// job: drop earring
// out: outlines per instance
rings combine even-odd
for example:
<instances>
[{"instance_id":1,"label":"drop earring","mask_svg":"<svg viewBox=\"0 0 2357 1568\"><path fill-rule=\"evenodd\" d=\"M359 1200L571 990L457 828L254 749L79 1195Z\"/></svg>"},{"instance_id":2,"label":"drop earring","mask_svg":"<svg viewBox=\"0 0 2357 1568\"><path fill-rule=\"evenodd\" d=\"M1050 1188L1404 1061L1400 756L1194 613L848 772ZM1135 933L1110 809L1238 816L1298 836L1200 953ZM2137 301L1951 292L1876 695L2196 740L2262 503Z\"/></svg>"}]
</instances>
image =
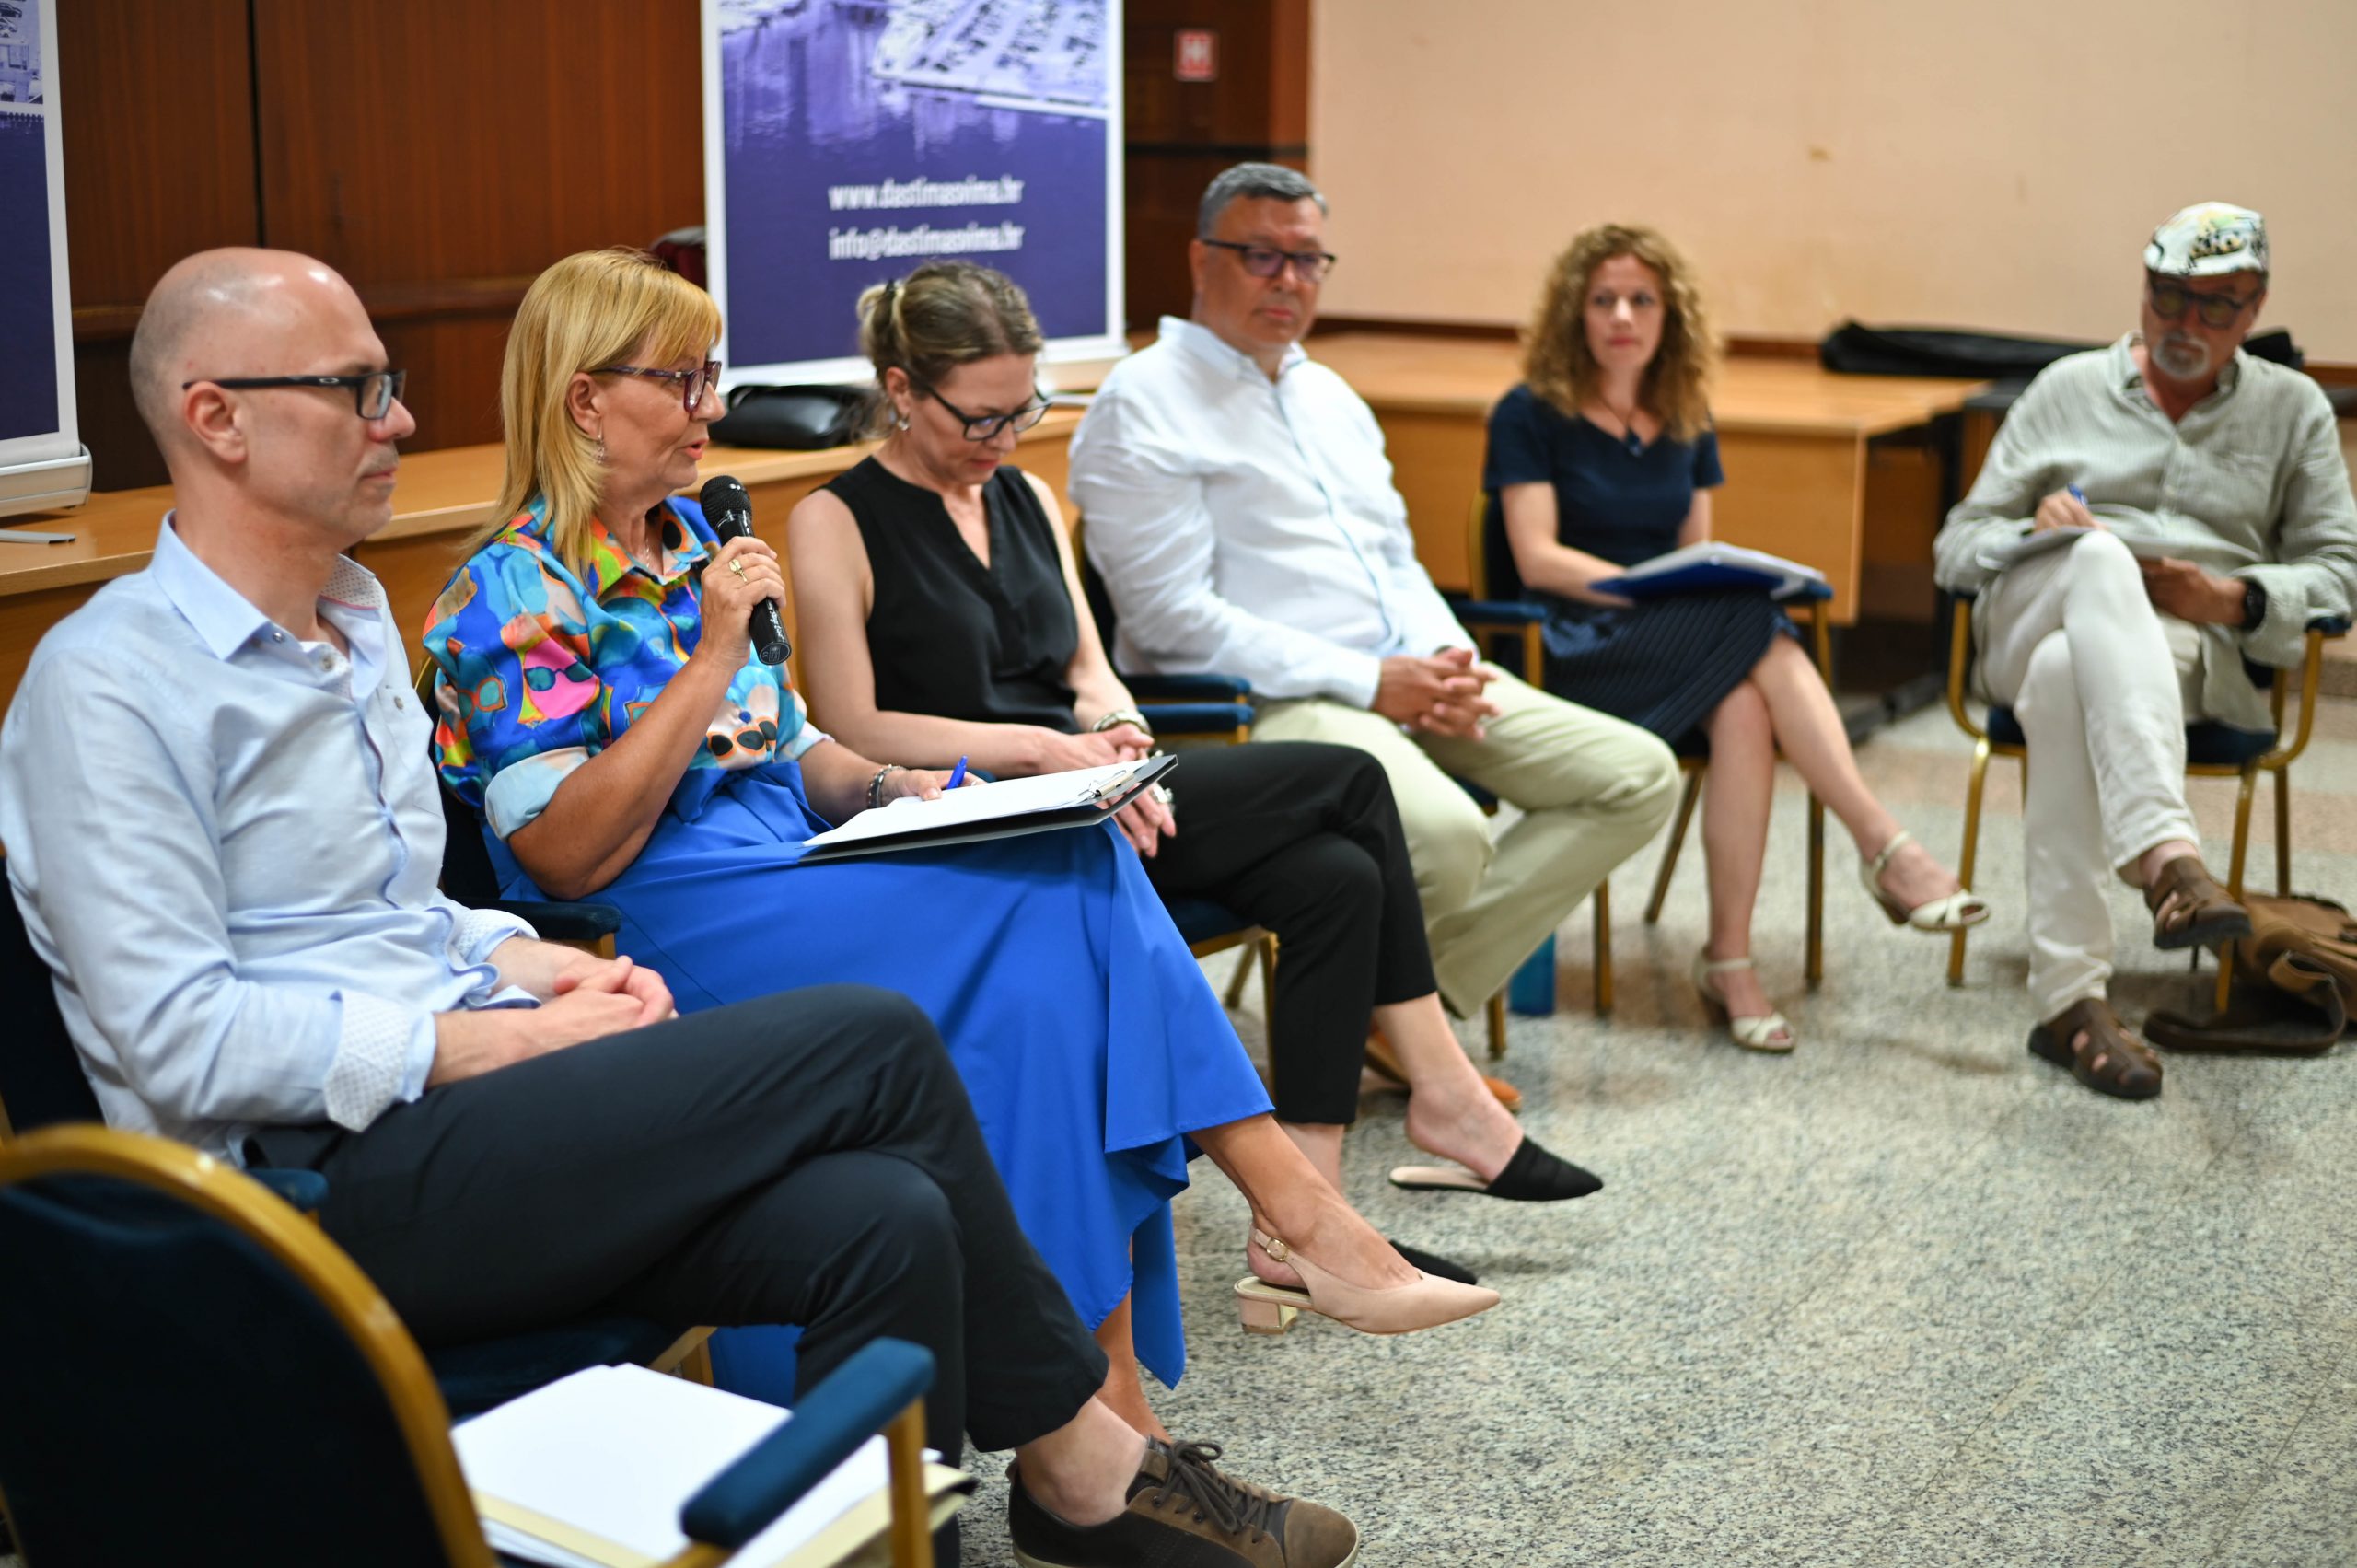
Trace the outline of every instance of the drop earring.
<instances>
[{"instance_id":1,"label":"drop earring","mask_svg":"<svg viewBox=\"0 0 2357 1568\"><path fill-rule=\"evenodd\" d=\"M595 437L596 445L595 460L598 466L606 466L608 462L607 451L601 433Z\"/></svg>"}]
</instances>

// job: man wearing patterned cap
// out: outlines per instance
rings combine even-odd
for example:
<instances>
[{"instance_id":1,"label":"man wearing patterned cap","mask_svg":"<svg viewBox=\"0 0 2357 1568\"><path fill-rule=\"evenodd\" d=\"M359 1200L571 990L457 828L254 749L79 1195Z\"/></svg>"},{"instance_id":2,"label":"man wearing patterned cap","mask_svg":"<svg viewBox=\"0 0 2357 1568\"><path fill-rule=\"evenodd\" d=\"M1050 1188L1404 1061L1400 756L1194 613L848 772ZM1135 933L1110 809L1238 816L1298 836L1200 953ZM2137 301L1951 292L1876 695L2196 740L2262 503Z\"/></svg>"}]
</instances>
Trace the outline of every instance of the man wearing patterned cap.
<instances>
[{"instance_id":1,"label":"man wearing patterned cap","mask_svg":"<svg viewBox=\"0 0 2357 1568\"><path fill-rule=\"evenodd\" d=\"M2035 379L2012 408L1968 495L1950 512L1937 541L1937 578L1945 588L1972 592L1981 694L2014 710L2028 744L2025 837L2034 1051L2102 1093L2140 1099L2161 1091L2160 1063L2107 1005L2112 939L2103 877L2112 872L2144 890L2156 947L2178 949L2248 935L2248 915L2203 867L2184 795L2185 724L2204 719L2250 732L2273 728L2265 689L2252 684L2244 664L2296 664L2309 620L2349 613L2357 591L2357 511L2328 400L2309 377L2241 351L2268 292L2270 250L2260 214L2222 203L2198 203L2165 220L2146 245L2141 328L2107 348L2061 358Z\"/></svg>"}]
</instances>

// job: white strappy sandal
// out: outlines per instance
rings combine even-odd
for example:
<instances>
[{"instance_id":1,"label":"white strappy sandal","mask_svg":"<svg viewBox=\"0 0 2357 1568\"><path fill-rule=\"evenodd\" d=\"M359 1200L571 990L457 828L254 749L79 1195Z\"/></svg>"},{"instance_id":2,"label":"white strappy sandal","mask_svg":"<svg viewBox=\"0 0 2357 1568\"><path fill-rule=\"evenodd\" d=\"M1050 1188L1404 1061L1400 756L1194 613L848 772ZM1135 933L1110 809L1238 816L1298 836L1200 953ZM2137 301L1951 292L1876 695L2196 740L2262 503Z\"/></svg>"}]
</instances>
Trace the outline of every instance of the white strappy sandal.
<instances>
[{"instance_id":1,"label":"white strappy sandal","mask_svg":"<svg viewBox=\"0 0 2357 1568\"><path fill-rule=\"evenodd\" d=\"M1714 1023L1724 1025L1736 1043L1744 1049L1768 1053L1786 1053L1794 1048L1797 1040L1788 1021L1778 1010L1758 1016L1735 1016L1710 979L1714 973L1752 970L1757 966L1749 956L1720 960L1709 959L1707 949L1695 957L1692 978L1705 1008Z\"/></svg>"},{"instance_id":2,"label":"white strappy sandal","mask_svg":"<svg viewBox=\"0 0 2357 1568\"><path fill-rule=\"evenodd\" d=\"M1883 909L1893 924L1902 924L1924 934L1949 934L1977 925L1991 918L1990 906L1967 889L1910 908L1902 904L1880 884L1879 877L1896 854L1913 840L1911 833L1902 829L1871 861L1861 862L1861 880L1866 891Z\"/></svg>"}]
</instances>

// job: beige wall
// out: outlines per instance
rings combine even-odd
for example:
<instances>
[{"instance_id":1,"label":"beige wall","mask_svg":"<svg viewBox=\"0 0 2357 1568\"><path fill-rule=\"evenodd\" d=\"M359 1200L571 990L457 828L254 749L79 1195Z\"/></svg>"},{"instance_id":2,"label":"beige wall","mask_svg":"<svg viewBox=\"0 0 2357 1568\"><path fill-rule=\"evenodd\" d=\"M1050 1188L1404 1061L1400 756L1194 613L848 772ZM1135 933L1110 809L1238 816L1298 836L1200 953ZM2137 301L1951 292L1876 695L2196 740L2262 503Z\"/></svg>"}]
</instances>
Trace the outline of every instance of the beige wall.
<instances>
[{"instance_id":1,"label":"beige wall","mask_svg":"<svg viewBox=\"0 0 2357 1568\"><path fill-rule=\"evenodd\" d=\"M2313 358L2357 363L2357 0L1987 0L1933 5L1913 0L1661 0L1648 7L1530 0L1315 0L1311 169L1334 203L1331 248L1345 258L1325 291L1329 312L1504 323L1525 317L1549 259L1582 226L1617 218L1663 226L1698 263L1723 331L1814 337L1845 316L1882 324L1948 325L2101 339L2131 326L2142 241L2161 215L2195 199L2235 200L2268 214L2277 264L2266 320L2291 327Z\"/></svg>"}]
</instances>

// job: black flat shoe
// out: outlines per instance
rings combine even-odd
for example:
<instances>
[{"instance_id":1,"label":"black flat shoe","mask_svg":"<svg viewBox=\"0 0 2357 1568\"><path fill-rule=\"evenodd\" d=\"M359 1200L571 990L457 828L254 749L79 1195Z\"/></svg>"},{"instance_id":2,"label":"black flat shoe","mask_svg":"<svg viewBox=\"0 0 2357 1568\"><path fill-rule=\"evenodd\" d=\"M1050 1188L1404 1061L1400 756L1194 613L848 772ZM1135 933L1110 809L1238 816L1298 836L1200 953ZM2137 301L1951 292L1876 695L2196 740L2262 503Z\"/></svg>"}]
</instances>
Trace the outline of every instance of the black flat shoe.
<instances>
[{"instance_id":1,"label":"black flat shoe","mask_svg":"<svg viewBox=\"0 0 2357 1568\"><path fill-rule=\"evenodd\" d=\"M1496 1179L1485 1183L1470 1170L1455 1165L1399 1167L1388 1174L1392 1185L1410 1191L1468 1191L1510 1201L1531 1202L1561 1202L1587 1196L1604 1188L1602 1179L1582 1167L1555 1156L1527 1135Z\"/></svg>"},{"instance_id":2,"label":"black flat shoe","mask_svg":"<svg viewBox=\"0 0 2357 1568\"><path fill-rule=\"evenodd\" d=\"M1428 1275L1468 1285L1477 1285L1480 1282L1472 1272L1446 1258L1433 1254L1389 1238L1386 1238L1397 1252L1412 1267Z\"/></svg>"}]
</instances>

